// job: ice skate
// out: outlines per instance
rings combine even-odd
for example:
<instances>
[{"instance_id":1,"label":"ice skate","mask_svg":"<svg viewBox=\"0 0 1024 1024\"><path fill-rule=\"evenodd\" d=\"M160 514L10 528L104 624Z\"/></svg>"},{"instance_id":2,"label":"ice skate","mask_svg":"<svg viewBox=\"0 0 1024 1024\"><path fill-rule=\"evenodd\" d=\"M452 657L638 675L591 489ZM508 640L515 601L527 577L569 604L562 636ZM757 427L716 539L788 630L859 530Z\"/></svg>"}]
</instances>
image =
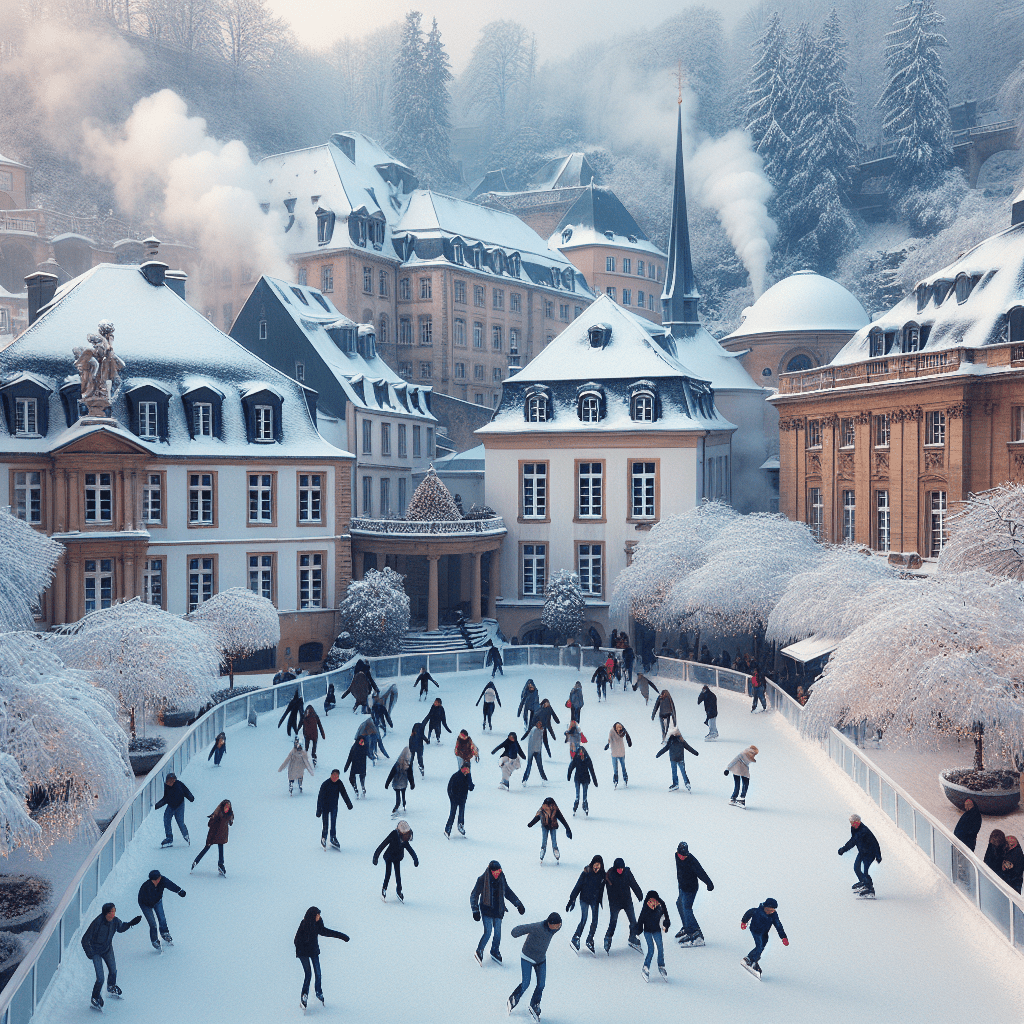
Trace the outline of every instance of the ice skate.
<instances>
[{"instance_id":1,"label":"ice skate","mask_svg":"<svg viewBox=\"0 0 1024 1024\"><path fill-rule=\"evenodd\" d=\"M293 795L294 791L294 783L290 781L289 784L289 796Z\"/></svg>"},{"instance_id":2,"label":"ice skate","mask_svg":"<svg viewBox=\"0 0 1024 1024\"><path fill-rule=\"evenodd\" d=\"M503 964L502 958L499 952L492 950L490 954L492 960L500 966Z\"/></svg>"},{"instance_id":3,"label":"ice skate","mask_svg":"<svg viewBox=\"0 0 1024 1024\"><path fill-rule=\"evenodd\" d=\"M446 839L450 840L451 835L450 828L446 828L443 830L445 835Z\"/></svg>"},{"instance_id":4,"label":"ice skate","mask_svg":"<svg viewBox=\"0 0 1024 1024\"><path fill-rule=\"evenodd\" d=\"M617 779L613 779L613 789L617 789L618 785L618 779L616 778Z\"/></svg>"},{"instance_id":5,"label":"ice skate","mask_svg":"<svg viewBox=\"0 0 1024 1024\"><path fill-rule=\"evenodd\" d=\"M635 937L628 940L628 946L638 952L642 952L642 948L640 942L638 938Z\"/></svg>"},{"instance_id":6,"label":"ice skate","mask_svg":"<svg viewBox=\"0 0 1024 1024\"><path fill-rule=\"evenodd\" d=\"M738 799L737 803L739 807L744 808L745 808L745 798L742 797Z\"/></svg>"},{"instance_id":7,"label":"ice skate","mask_svg":"<svg viewBox=\"0 0 1024 1024\"><path fill-rule=\"evenodd\" d=\"M483 963L481 953L479 950L474 950L474 958L478 965L482 967Z\"/></svg>"},{"instance_id":8,"label":"ice skate","mask_svg":"<svg viewBox=\"0 0 1024 1024\"><path fill-rule=\"evenodd\" d=\"M876 895L873 886L869 886L862 887L856 894L859 898L866 899L875 899Z\"/></svg>"},{"instance_id":9,"label":"ice skate","mask_svg":"<svg viewBox=\"0 0 1024 1024\"><path fill-rule=\"evenodd\" d=\"M557 863L560 859L560 850L556 847L552 850Z\"/></svg>"},{"instance_id":10,"label":"ice skate","mask_svg":"<svg viewBox=\"0 0 1024 1024\"><path fill-rule=\"evenodd\" d=\"M324 850L326 850L327 842L327 840L326 836L322 836L321 839L321 845Z\"/></svg>"},{"instance_id":11,"label":"ice skate","mask_svg":"<svg viewBox=\"0 0 1024 1024\"><path fill-rule=\"evenodd\" d=\"M162 932L161 935L162 940L168 945L173 945L173 941L171 935L167 932Z\"/></svg>"},{"instance_id":12,"label":"ice skate","mask_svg":"<svg viewBox=\"0 0 1024 1024\"><path fill-rule=\"evenodd\" d=\"M159 940L152 940L151 944L158 953L162 953L162 948L161 944Z\"/></svg>"},{"instance_id":13,"label":"ice skate","mask_svg":"<svg viewBox=\"0 0 1024 1024\"><path fill-rule=\"evenodd\" d=\"M515 1009L521 998L522 988L519 984L509 997L507 1001L507 1010L509 1014Z\"/></svg>"},{"instance_id":14,"label":"ice skate","mask_svg":"<svg viewBox=\"0 0 1024 1024\"><path fill-rule=\"evenodd\" d=\"M752 963L746 956L741 959L741 965L753 976L759 980L761 979L761 971L759 966L756 962Z\"/></svg>"},{"instance_id":15,"label":"ice skate","mask_svg":"<svg viewBox=\"0 0 1024 1024\"><path fill-rule=\"evenodd\" d=\"M543 847L540 852L540 861L543 862L545 855L546 851Z\"/></svg>"},{"instance_id":16,"label":"ice skate","mask_svg":"<svg viewBox=\"0 0 1024 1024\"><path fill-rule=\"evenodd\" d=\"M592 938L588 938L585 944L590 953L596 957L596 950L594 942Z\"/></svg>"},{"instance_id":17,"label":"ice skate","mask_svg":"<svg viewBox=\"0 0 1024 1024\"><path fill-rule=\"evenodd\" d=\"M115 984L111 985L108 984L107 989L106 988L107 994L116 998L121 998L123 994L121 988Z\"/></svg>"},{"instance_id":18,"label":"ice skate","mask_svg":"<svg viewBox=\"0 0 1024 1024\"><path fill-rule=\"evenodd\" d=\"M541 1011L539 1005L531 1004L529 1012L534 1021L539 1021L541 1016Z\"/></svg>"},{"instance_id":19,"label":"ice skate","mask_svg":"<svg viewBox=\"0 0 1024 1024\"><path fill-rule=\"evenodd\" d=\"M732 806L738 806L736 798L731 798L728 803Z\"/></svg>"},{"instance_id":20,"label":"ice skate","mask_svg":"<svg viewBox=\"0 0 1024 1024\"><path fill-rule=\"evenodd\" d=\"M161 843L161 849L165 849L173 846L173 839L165 839Z\"/></svg>"},{"instance_id":21,"label":"ice skate","mask_svg":"<svg viewBox=\"0 0 1024 1024\"><path fill-rule=\"evenodd\" d=\"M399 901L404 904L404 895L401 890L397 890L396 895Z\"/></svg>"},{"instance_id":22,"label":"ice skate","mask_svg":"<svg viewBox=\"0 0 1024 1024\"><path fill-rule=\"evenodd\" d=\"M464 827L461 823L457 827L460 834L464 837L466 836L466 832Z\"/></svg>"},{"instance_id":23,"label":"ice skate","mask_svg":"<svg viewBox=\"0 0 1024 1024\"><path fill-rule=\"evenodd\" d=\"M330 841L332 848L340 850L340 844L336 837L332 837Z\"/></svg>"},{"instance_id":24,"label":"ice skate","mask_svg":"<svg viewBox=\"0 0 1024 1024\"><path fill-rule=\"evenodd\" d=\"M676 782L669 787L669 791L672 792L679 790L679 786Z\"/></svg>"},{"instance_id":25,"label":"ice skate","mask_svg":"<svg viewBox=\"0 0 1024 1024\"><path fill-rule=\"evenodd\" d=\"M858 881L851 886L851 889L856 892L856 891L861 889L865 887L865 883L861 881Z\"/></svg>"},{"instance_id":26,"label":"ice skate","mask_svg":"<svg viewBox=\"0 0 1024 1024\"><path fill-rule=\"evenodd\" d=\"M649 969L646 964L641 967L641 972L644 978L645 982L649 982Z\"/></svg>"},{"instance_id":27,"label":"ice skate","mask_svg":"<svg viewBox=\"0 0 1024 1024\"><path fill-rule=\"evenodd\" d=\"M685 788L687 792L691 792L691 786L689 783L685 783Z\"/></svg>"},{"instance_id":28,"label":"ice skate","mask_svg":"<svg viewBox=\"0 0 1024 1024\"><path fill-rule=\"evenodd\" d=\"M658 969L660 974L665 981L668 982L668 976L666 967L663 965L659 965Z\"/></svg>"},{"instance_id":29,"label":"ice skate","mask_svg":"<svg viewBox=\"0 0 1024 1024\"><path fill-rule=\"evenodd\" d=\"M610 955L610 952L612 941L611 937L606 936L604 940L604 949L607 955Z\"/></svg>"},{"instance_id":30,"label":"ice skate","mask_svg":"<svg viewBox=\"0 0 1024 1024\"><path fill-rule=\"evenodd\" d=\"M102 998L98 995L92 997L91 1002L91 1008L99 1012L103 1012L103 1002Z\"/></svg>"},{"instance_id":31,"label":"ice skate","mask_svg":"<svg viewBox=\"0 0 1024 1024\"><path fill-rule=\"evenodd\" d=\"M307 994L304 993L300 995L300 1004L304 1012L307 1010L307 1003L308 999Z\"/></svg>"},{"instance_id":32,"label":"ice skate","mask_svg":"<svg viewBox=\"0 0 1024 1024\"><path fill-rule=\"evenodd\" d=\"M322 992L316 993L316 997L325 1007L325 1001L324 996Z\"/></svg>"},{"instance_id":33,"label":"ice skate","mask_svg":"<svg viewBox=\"0 0 1024 1024\"><path fill-rule=\"evenodd\" d=\"M222 877L226 877L226 869L224 864L218 864L218 872Z\"/></svg>"},{"instance_id":34,"label":"ice skate","mask_svg":"<svg viewBox=\"0 0 1024 1024\"><path fill-rule=\"evenodd\" d=\"M579 937L574 935L570 938L570 943L576 954L579 955L581 951L580 942Z\"/></svg>"}]
</instances>

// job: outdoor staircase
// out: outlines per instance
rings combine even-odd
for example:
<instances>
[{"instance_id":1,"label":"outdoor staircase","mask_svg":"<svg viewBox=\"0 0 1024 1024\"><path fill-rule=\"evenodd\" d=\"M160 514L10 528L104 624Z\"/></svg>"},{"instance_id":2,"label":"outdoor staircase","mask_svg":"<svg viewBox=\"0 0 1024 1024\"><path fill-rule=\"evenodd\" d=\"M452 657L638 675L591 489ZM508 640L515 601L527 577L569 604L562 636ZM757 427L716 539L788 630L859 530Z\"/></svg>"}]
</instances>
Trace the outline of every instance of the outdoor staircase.
<instances>
[{"instance_id":1,"label":"outdoor staircase","mask_svg":"<svg viewBox=\"0 0 1024 1024\"><path fill-rule=\"evenodd\" d=\"M426 632L408 631L402 641L401 654L421 653L432 654L463 651L467 650L465 640L456 626L447 626L437 630ZM466 623L467 629L472 640L474 648L480 648L486 645L487 641L496 638L498 625L495 619L485 619L478 623Z\"/></svg>"}]
</instances>

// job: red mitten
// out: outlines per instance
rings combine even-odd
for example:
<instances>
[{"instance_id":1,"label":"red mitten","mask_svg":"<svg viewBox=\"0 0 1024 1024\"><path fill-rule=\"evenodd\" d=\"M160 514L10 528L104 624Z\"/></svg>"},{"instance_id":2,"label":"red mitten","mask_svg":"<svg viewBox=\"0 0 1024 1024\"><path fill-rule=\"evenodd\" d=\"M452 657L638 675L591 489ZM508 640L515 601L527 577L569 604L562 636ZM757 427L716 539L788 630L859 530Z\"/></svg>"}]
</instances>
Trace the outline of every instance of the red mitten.
<instances>
[{"instance_id":1,"label":"red mitten","mask_svg":"<svg viewBox=\"0 0 1024 1024\"><path fill-rule=\"evenodd\" d=\"M741 922L741 930L746 930L747 926L746 922Z\"/></svg>"},{"instance_id":2,"label":"red mitten","mask_svg":"<svg viewBox=\"0 0 1024 1024\"><path fill-rule=\"evenodd\" d=\"M789 940L788 938L784 938L783 937L782 942L784 946L788 946L789 944Z\"/></svg>"}]
</instances>

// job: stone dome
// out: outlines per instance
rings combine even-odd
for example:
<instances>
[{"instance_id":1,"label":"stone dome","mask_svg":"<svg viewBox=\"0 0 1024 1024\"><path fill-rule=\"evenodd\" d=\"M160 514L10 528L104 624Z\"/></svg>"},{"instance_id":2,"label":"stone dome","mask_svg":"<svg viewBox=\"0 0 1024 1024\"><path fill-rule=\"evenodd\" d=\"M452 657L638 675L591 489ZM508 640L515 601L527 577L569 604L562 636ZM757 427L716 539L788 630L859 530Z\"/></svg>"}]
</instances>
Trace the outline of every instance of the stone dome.
<instances>
[{"instance_id":1,"label":"stone dome","mask_svg":"<svg viewBox=\"0 0 1024 1024\"><path fill-rule=\"evenodd\" d=\"M764 334L802 332L846 332L853 334L870 322L869 316L858 300L846 289L836 282L809 270L803 270L785 278L770 288L751 306L745 309L740 326L730 335L728 339Z\"/></svg>"}]
</instances>

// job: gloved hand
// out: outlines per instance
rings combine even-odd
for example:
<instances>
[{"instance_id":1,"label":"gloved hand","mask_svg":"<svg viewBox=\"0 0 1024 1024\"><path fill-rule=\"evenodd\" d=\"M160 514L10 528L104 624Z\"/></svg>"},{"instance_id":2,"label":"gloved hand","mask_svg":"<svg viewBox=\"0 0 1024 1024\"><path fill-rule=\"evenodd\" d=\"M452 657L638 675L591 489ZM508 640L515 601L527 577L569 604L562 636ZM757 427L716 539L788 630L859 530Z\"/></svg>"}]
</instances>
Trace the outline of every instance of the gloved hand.
<instances>
[{"instance_id":1,"label":"gloved hand","mask_svg":"<svg viewBox=\"0 0 1024 1024\"><path fill-rule=\"evenodd\" d=\"M524 915L525 913L525 906L521 904L518 908L518 911L520 915Z\"/></svg>"},{"instance_id":2,"label":"gloved hand","mask_svg":"<svg viewBox=\"0 0 1024 1024\"><path fill-rule=\"evenodd\" d=\"M747 926L747 922L741 922L741 930L746 930Z\"/></svg>"},{"instance_id":3,"label":"gloved hand","mask_svg":"<svg viewBox=\"0 0 1024 1024\"><path fill-rule=\"evenodd\" d=\"M789 940L788 938L784 938L783 937L782 942L784 946L788 946L789 944Z\"/></svg>"},{"instance_id":4,"label":"gloved hand","mask_svg":"<svg viewBox=\"0 0 1024 1024\"><path fill-rule=\"evenodd\" d=\"M566 906L566 913L570 913L574 910L575 906L575 901L569 901Z\"/></svg>"},{"instance_id":5,"label":"gloved hand","mask_svg":"<svg viewBox=\"0 0 1024 1024\"><path fill-rule=\"evenodd\" d=\"M840 855L840 857L843 853L842 847L837 850L838 855Z\"/></svg>"},{"instance_id":6,"label":"gloved hand","mask_svg":"<svg viewBox=\"0 0 1024 1024\"><path fill-rule=\"evenodd\" d=\"M567 838L571 840L572 838L572 834L568 827L566 827L566 834Z\"/></svg>"},{"instance_id":7,"label":"gloved hand","mask_svg":"<svg viewBox=\"0 0 1024 1024\"><path fill-rule=\"evenodd\" d=\"M723 771L723 775L727 777L729 773L728 769L727 769Z\"/></svg>"},{"instance_id":8,"label":"gloved hand","mask_svg":"<svg viewBox=\"0 0 1024 1024\"><path fill-rule=\"evenodd\" d=\"M878 863L880 863L882 862L882 858L880 853L877 858Z\"/></svg>"},{"instance_id":9,"label":"gloved hand","mask_svg":"<svg viewBox=\"0 0 1024 1024\"><path fill-rule=\"evenodd\" d=\"M707 891L710 892L714 890L714 885L712 882L708 882L710 883L707 883Z\"/></svg>"},{"instance_id":10,"label":"gloved hand","mask_svg":"<svg viewBox=\"0 0 1024 1024\"><path fill-rule=\"evenodd\" d=\"M417 869L419 865L419 861L418 860L414 860L414 867L417 867Z\"/></svg>"},{"instance_id":11,"label":"gloved hand","mask_svg":"<svg viewBox=\"0 0 1024 1024\"><path fill-rule=\"evenodd\" d=\"M474 911L472 916L475 922L479 922L481 919L481 913L478 911Z\"/></svg>"},{"instance_id":12,"label":"gloved hand","mask_svg":"<svg viewBox=\"0 0 1024 1024\"><path fill-rule=\"evenodd\" d=\"M137 916L129 921L128 924L129 927L133 927L139 924L142 920L141 914Z\"/></svg>"},{"instance_id":13,"label":"gloved hand","mask_svg":"<svg viewBox=\"0 0 1024 1024\"><path fill-rule=\"evenodd\" d=\"M343 941L348 942L350 941L350 937L347 935L343 933L342 932L340 936Z\"/></svg>"},{"instance_id":14,"label":"gloved hand","mask_svg":"<svg viewBox=\"0 0 1024 1024\"><path fill-rule=\"evenodd\" d=\"M378 859L375 855L372 859L373 866L377 866L378 862Z\"/></svg>"},{"instance_id":15,"label":"gloved hand","mask_svg":"<svg viewBox=\"0 0 1024 1024\"><path fill-rule=\"evenodd\" d=\"M182 890L178 893L181 898L185 898L186 894L186 890Z\"/></svg>"}]
</instances>

